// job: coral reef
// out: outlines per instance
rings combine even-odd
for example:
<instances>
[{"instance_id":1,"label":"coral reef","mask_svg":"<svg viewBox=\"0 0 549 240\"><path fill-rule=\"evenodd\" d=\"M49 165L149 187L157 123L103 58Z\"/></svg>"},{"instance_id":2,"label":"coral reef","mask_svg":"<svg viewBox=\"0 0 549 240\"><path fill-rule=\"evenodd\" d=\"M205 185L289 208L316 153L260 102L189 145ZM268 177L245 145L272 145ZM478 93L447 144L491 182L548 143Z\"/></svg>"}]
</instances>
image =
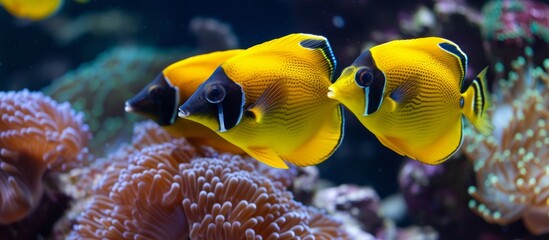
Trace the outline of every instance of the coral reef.
<instances>
[{"instance_id":1,"label":"coral reef","mask_svg":"<svg viewBox=\"0 0 549 240\"><path fill-rule=\"evenodd\" d=\"M485 236L493 236L497 239L501 239L500 229L491 226L475 215L468 208L469 197L467 194L467 187L472 183L473 175L472 164L462 158L453 158L444 164L438 165L428 165L409 159L404 164L399 174L398 181L400 189L405 201L409 218L415 222L431 226L438 232L438 236L442 239L481 239ZM520 234L512 232L515 235Z\"/></svg>"},{"instance_id":2,"label":"coral reef","mask_svg":"<svg viewBox=\"0 0 549 240\"><path fill-rule=\"evenodd\" d=\"M344 185L322 189L314 196L313 205L325 209L336 218L345 222L344 227L351 235L355 239L376 239L369 232L376 234L376 235L384 230L383 219L379 210L380 200L376 192L371 187L361 187L354 185Z\"/></svg>"},{"instance_id":3,"label":"coral reef","mask_svg":"<svg viewBox=\"0 0 549 240\"><path fill-rule=\"evenodd\" d=\"M87 126L83 122L83 115L73 111L68 103L59 104L40 93L25 90L17 92L0 92L0 224L7 224L21 220L32 212L41 200L45 188L43 182L45 175L67 171L73 168L82 166L90 160L90 156L86 147L91 136Z\"/></svg>"},{"instance_id":4,"label":"coral reef","mask_svg":"<svg viewBox=\"0 0 549 240\"><path fill-rule=\"evenodd\" d=\"M291 182L281 175L273 172L282 170L265 171L253 160L227 154L219 154L210 149L199 150L192 147L182 138L173 138L151 121L135 125L132 145L123 148L109 157L105 170L96 185L90 202L79 217L69 237L73 239L86 238L123 238L172 239L244 239L290 239L298 237L302 239L348 239L347 233L340 229L341 223L331 219L314 208L306 207L292 199L292 193L286 190L286 185ZM281 181L270 178L276 175Z\"/></svg>"},{"instance_id":5,"label":"coral reef","mask_svg":"<svg viewBox=\"0 0 549 240\"><path fill-rule=\"evenodd\" d=\"M534 68L530 58L522 57L513 62L508 81L500 81L500 89L494 97L495 108L492 114L495 131L494 136L484 136L476 134L470 129L465 132L463 152L474 163L477 185L469 187L469 193L475 198L469 203L472 209L489 222L507 225L521 218L529 231L536 235L549 233L549 157L549 152L546 147L549 143L549 112L547 108L549 104L549 59L545 60L544 66Z\"/></svg>"},{"instance_id":6,"label":"coral reef","mask_svg":"<svg viewBox=\"0 0 549 240\"><path fill-rule=\"evenodd\" d=\"M27 91L0 93L0 239L73 239L92 238L177 239L270 238L339 239L549 239L549 111L549 89L549 4L541 0L421 0L417 1L319 0L280 0L268 2L219 2L212 8L208 2L150 4L145 2L95 1L84 5L68 1L61 14L34 25L15 23L0 13L3 36L0 46L0 86L5 90L29 88L38 90L55 78L53 85L43 89L46 95ZM324 35L329 39L341 66L349 65L363 49L389 40L434 35L452 39L468 54L468 80L488 64L494 100L491 116L495 129L494 136L482 136L470 129L465 129L462 154L442 165L430 166L406 159L385 148L351 115L347 116L345 141L331 159L318 166L303 168L292 166L286 171L271 168L244 156L224 154L205 146L188 145L187 140L171 136L152 122L135 123L139 116L124 113L124 102L150 81L167 65L192 54L251 45L290 32L307 32ZM180 44L197 44L196 48L167 49ZM85 61L91 61L60 78L65 72ZM69 101L78 114L65 103L59 105L45 95L61 102ZM337 186L320 189L327 179ZM94 59L97 52L115 46ZM100 158L93 159L87 148Z\"/></svg>"},{"instance_id":7,"label":"coral reef","mask_svg":"<svg viewBox=\"0 0 549 240\"><path fill-rule=\"evenodd\" d=\"M491 58L491 62L502 62L508 69L511 61L522 55L525 47L531 47L535 48L539 55L535 62L539 64L546 58L549 53L549 4L540 1L526 0L498 0L487 2L482 9L482 14L484 18L481 25L481 30L485 49L489 58Z\"/></svg>"},{"instance_id":8,"label":"coral reef","mask_svg":"<svg viewBox=\"0 0 549 240\"><path fill-rule=\"evenodd\" d=\"M91 151L99 155L111 152L122 142L130 138L131 128L125 127L137 120L139 116L124 113L124 103L149 82L168 64L183 57L183 50L161 50L153 48L125 46L115 48L100 55L96 60L91 63L81 65L78 69L68 73L59 79L54 80L52 84L42 90L57 101L69 101L76 110L84 112L86 121L89 125L94 137L90 146Z\"/></svg>"},{"instance_id":9,"label":"coral reef","mask_svg":"<svg viewBox=\"0 0 549 240\"><path fill-rule=\"evenodd\" d=\"M483 21L483 17L481 13L473 7L469 6L465 0L435 0L434 7L433 6L434 12L444 18L447 18L452 15L459 15L464 16L467 21L476 25L480 25Z\"/></svg>"}]
</instances>

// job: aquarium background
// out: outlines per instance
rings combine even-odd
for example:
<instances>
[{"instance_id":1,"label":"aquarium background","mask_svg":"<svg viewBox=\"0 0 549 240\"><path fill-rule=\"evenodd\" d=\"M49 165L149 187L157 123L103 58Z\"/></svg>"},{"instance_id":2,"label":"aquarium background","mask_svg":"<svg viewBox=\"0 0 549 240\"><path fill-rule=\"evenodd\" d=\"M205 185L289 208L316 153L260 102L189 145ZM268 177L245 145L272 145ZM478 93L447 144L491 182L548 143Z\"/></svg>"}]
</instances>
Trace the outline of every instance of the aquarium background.
<instances>
[{"instance_id":1,"label":"aquarium background","mask_svg":"<svg viewBox=\"0 0 549 240\"><path fill-rule=\"evenodd\" d=\"M88 161L70 171L49 169L38 178L45 182L45 193L24 219L13 222L0 222L0 239L75 238L74 228L84 224L71 214L81 200L91 198L95 190L79 195L70 193L70 186L93 185L92 179L101 177L104 172L98 171L95 162L108 161L121 146L130 144L134 124L146 118L124 113L124 102L138 92L169 64L189 56L219 50L248 47L295 32L318 34L327 37L333 47L338 63L336 76L366 48L395 39L429 36L440 36L456 42L469 57L467 77L472 78L486 66L490 66L488 77L494 97L493 119L512 119L495 127L499 136L484 139L471 129L466 129L462 151L440 166L427 166L403 157L386 148L346 110L345 140L332 157L318 166L301 169L296 168L286 187L293 194L296 201L322 209L322 213L337 219L350 233L339 237L356 239L549 239L549 153L545 149L549 144L545 131L549 131L547 122L549 51L549 3L545 1L468 1L464 0L402 1L347 0L199 1L76 1L66 0L57 13L42 21L21 20L0 9L0 91L40 91L58 102L69 102L73 109L84 112L83 119L93 136L87 146L89 152ZM207 236L181 233L170 237L185 239L189 236ZM529 187L523 187L518 179L523 179ZM506 114L496 115L505 106ZM276 176L283 179L284 173L275 172ZM533 116L526 120L518 115ZM509 143L506 136L517 141ZM515 136L521 133L526 140Z\"/></svg>"}]
</instances>

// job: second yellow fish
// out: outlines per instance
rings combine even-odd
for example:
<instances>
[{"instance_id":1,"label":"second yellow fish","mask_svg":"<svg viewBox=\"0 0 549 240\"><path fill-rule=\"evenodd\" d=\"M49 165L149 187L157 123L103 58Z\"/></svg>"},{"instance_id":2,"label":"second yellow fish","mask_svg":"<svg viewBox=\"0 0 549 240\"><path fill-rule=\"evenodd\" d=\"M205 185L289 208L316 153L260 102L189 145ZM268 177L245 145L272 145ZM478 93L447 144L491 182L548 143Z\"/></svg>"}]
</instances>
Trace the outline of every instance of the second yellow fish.
<instances>
[{"instance_id":1,"label":"second yellow fish","mask_svg":"<svg viewBox=\"0 0 549 240\"><path fill-rule=\"evenodd\" d=\"M486 69L481 72L475 80L465 81L467 56L456 44L446 39L434 37L407 40L397 40L373 47L359 56L352 65L344 69L337 81L329 87L329 97L338 100L353 112L367 129L374 133L383 145L402 155L430 164L438 164L452 156L460 146L462 141L463 115L481 132L487 134L491 132L492 127L487 118L486 112L490 105L485 77Z\"/></svg>"},{"instance_id":2,"label":"second yellow fish","mask_svg":"<svg viewBox=\"0 0 549 240\"><path fill-rule=\"evenodd\" d=\"M343 117L341 108L338 102L327 97L328 89L336 63L333 53L326 38L320 36L305 34L293 34L254 46L229 59L218 67L215 71L179 109L179 116L205 125L258 160L270 166L278 168L288 168L285 161L301 166L317 164L327 159L339 145L343 137Z\"/></svg>"}]
</instances>

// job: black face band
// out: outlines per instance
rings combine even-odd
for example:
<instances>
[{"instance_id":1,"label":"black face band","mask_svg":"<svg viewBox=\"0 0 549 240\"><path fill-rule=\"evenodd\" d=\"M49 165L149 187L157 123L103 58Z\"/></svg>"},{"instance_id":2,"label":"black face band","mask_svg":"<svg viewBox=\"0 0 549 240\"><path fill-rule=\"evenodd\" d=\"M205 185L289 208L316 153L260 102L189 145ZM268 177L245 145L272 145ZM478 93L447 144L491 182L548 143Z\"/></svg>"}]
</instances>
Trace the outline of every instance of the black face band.
<instances>
[{"instance_id":1,"label":"black face band","mask_svg":"<svg viewBox=\"0 0 549 240\"><path fill-rule=\"evenodd\" d=\"M163 74L161 73L149 84L144 88L135 96L126 102L126 110L142 114L148 116L160 125L170 125L174 123L177 112L177 107L179 100L178 89L170 84L165 78Z\"/></svg>"},{"instance_id":2,"label":"black face band","mask_svg":"<svg viewBox=\"0 0 549 240\"><path fill-rule=\"evenodd\" d=\"M205 83L201 84L188 101L183 104L179 109L183 116L196 115L203 116L214 117L218 120L219 128L218 130L222 132L229 130L239 123L243 115L245 100L245 96L242 87L227 76L220 66Z\"/></svg>"},{"instance_id":3,"label":"black face band","mask_svg":"<svg viewBox=\"0 0 549 240\"><path fill-rule=\"evenodd\" d=\"M365 106L363 116L367 116L376 112L381 106L385 94L385 90L386 80L385 75L377 66L374 60L371 55L371 53L369 50L364 52L353 62L353 66L358 67L357 75L359 75L355 77L355 83L360 87L364 89L365 99ZM372 82L366 82L367 76L363 75L367 72L360 72L363 71L369 71L366 73L371 74ZM358 80L356 77L360 77Z\"/></svg>"}]
</instances>

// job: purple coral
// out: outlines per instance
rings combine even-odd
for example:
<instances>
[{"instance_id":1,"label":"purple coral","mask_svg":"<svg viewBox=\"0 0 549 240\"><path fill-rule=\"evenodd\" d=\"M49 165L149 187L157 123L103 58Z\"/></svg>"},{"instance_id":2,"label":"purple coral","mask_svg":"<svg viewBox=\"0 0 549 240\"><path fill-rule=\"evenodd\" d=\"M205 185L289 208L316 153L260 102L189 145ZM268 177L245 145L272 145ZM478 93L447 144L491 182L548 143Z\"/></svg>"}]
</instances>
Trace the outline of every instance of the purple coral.
<instances>
[{"instance_id":1,"label":"purple coral","mask_svg":"<svg viewBox=\"0 0 549 240\"><path fill-rule=\"evenodd\" d=\"M484 19L481 25L482 35L485 42L484 46L488 53L488 56L494 58L492 62L503 61L507 68L510 62L522 54L524 48L529 46L535 48L538 55L537 63L540 63L546 57L549 52L549 5L540 1L524 0L499 0L487 2L484 6L482 12Z\"/></svg>"},{"instance_id":2,"label":"purple coral","mask_svg":"<svg viewBox=\"0 0 549 240\"><path fill-rule=\"evenodd\" d=\"M345 227L355 238L360 236L360 238L373 239L369 232L376 233L382 232L383 228L383 219L380 212L380 200L375 190L369 187L362 187L354 185L344 185L346 184L335 187L327 188L320 191L315 195L314 201L314 205L326 209L329 213L338 215L342 219L346 221Z\"/></svg>"}]
</instances>

